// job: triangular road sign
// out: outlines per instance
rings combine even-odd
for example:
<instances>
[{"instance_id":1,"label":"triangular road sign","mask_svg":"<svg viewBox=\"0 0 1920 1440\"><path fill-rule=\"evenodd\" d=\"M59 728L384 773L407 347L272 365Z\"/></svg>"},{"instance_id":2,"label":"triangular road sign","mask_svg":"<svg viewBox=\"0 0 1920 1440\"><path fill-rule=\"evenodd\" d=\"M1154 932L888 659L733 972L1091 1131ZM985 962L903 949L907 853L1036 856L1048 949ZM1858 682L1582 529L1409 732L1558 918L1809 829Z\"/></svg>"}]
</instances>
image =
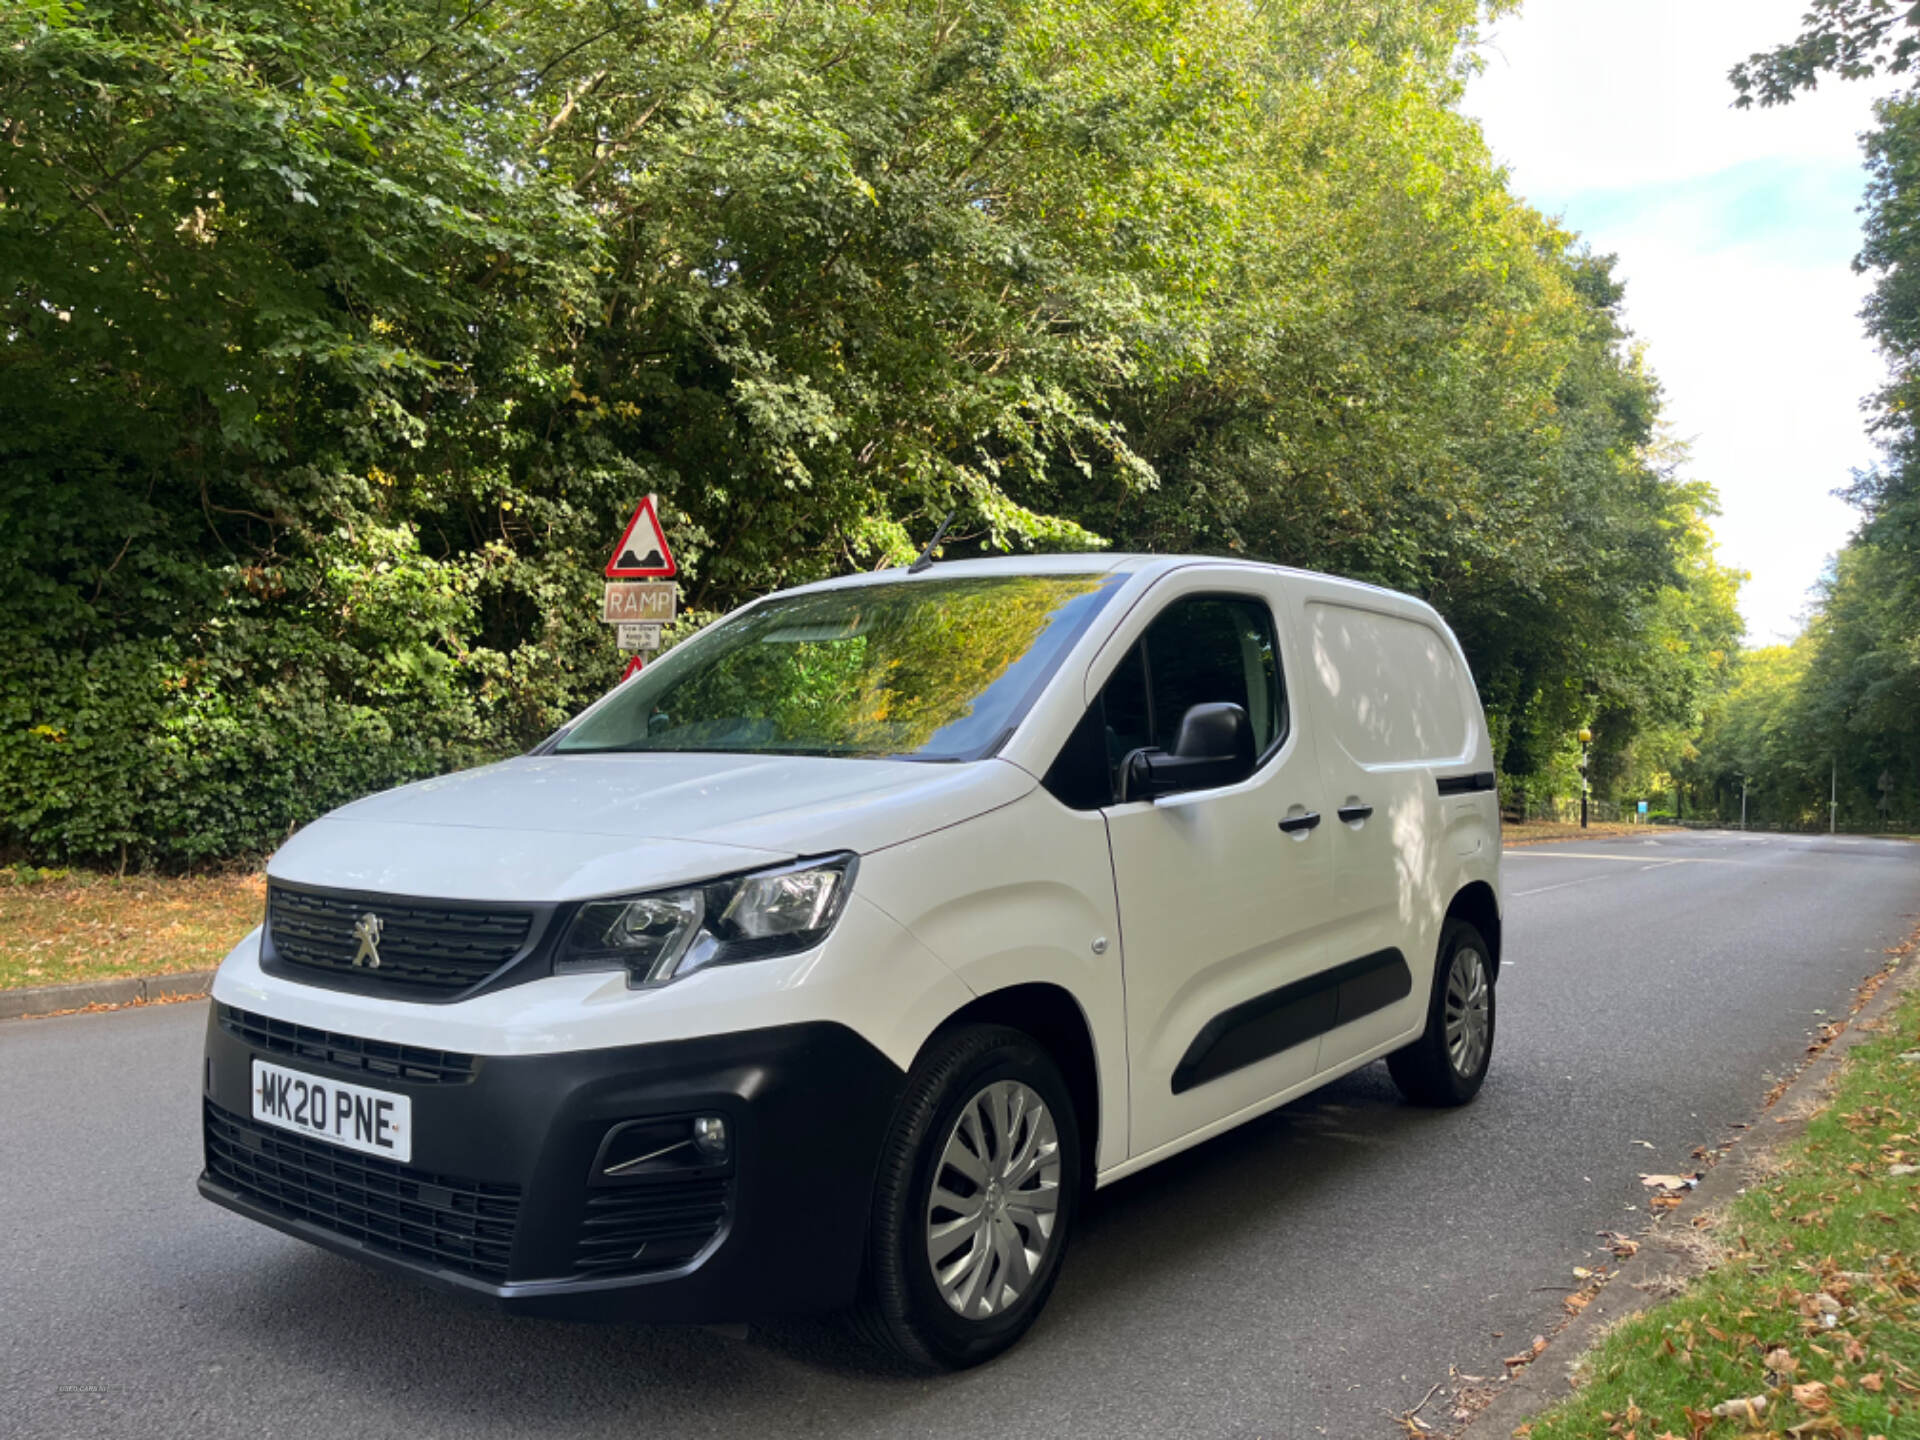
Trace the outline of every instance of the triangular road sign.
<instances>
[{"instance_id":1,"label":"triangular road sign","mask_svg":"<svg viewBox=\"0 0 1920 1440\"><path fill-rule=\"evenodd\" d=\"M678 572L658 517L653 496L649 495L640 502L605 568L606 577L614 579L671 578Z\"/></svg>"}]
</instances>

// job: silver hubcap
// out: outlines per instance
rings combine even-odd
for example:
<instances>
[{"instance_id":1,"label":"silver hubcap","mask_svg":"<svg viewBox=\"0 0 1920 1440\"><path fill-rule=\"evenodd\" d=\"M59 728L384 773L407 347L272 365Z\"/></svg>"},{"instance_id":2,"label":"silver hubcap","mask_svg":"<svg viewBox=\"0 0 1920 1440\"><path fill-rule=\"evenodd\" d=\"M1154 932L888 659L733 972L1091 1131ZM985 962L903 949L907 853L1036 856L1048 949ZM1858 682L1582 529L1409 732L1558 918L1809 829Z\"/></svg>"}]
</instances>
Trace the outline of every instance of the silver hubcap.
<instances>
[{"instance_id":1,"label":"silver hubcap","mask_svg":"<svg viewBox=\"0 0 1920 1440\"><path fill-rule=\"evenodd\" d=\"M927 1250L935 1281L948 1304L962 1316L978 1320L1005 1311L1030 1287L1051 1243L1058 1211L1061 1162L1055 1122L1037 1093L1018 1081L997 1081L979 1092L960 1113L935 1171L927 1216Z\"/></svg>"},{"instance_id":2,"label":"silver hubcap","mask_svg":"<svg viewBox=\"0 0 1920 1440\"><path fill-rule=\"evenodd\" d=\"M1476 949L1464 946L1455 952L1448 977L1445 1001L1445 1038L1451 1064L1458 1075L1469 1078L1476 1072L1487 1051L1490 1025L1489 987L1485 961Z\"/></svg>"}]
</instances>

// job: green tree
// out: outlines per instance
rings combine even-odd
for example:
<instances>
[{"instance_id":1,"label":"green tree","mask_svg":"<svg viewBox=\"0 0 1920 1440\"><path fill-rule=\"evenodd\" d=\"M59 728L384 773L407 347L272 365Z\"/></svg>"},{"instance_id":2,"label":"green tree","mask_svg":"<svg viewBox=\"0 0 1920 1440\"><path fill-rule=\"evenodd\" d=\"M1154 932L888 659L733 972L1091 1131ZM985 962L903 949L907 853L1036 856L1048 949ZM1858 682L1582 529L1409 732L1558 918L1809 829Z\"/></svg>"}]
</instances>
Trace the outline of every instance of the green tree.
<instances>
[{"instance_id":1,"label":"green tree","mask_svg":"<svg viewBox=\"0 0 1920 1440\"><path fill-rule=\"evenodd\" d=\"M855 8L823 0L533 0L507 9L460 0L27 0L0 13L0 608L13 647L0 677L0 844L50 857L191 859L262 850L309 816L366 789L523 746L612 682L617 664L593 607L604 550L639 494L661 495L691 627L770 587L902 560L950 509L955 554L1118 545L1227 551L1335 569L1429 595L1460 629L1497 722L1502 767L1519 784L1552 784L1575 725L1604 711L1603 748L1623 755L1696 703L1697 666L1662 671L1648 656L1710 654L1727 612L1692 538L1711 501L1660 466L1657 387L1623 328L1610 263L1516 200L1456 103L1478 9L1472 0L881 1Z\"/></svg>"},{"instance_id":2,"label":"green tree","mask_svg":"<svg viewBox=\"0 0 1920 1440\"><path fill-rule=\"evenodd\" d=\"M1861 523L1821 588L1815 616L1795 654L1790 683L1735 690L1723 726L1742 741L1734 759L1744 765L1759 754L1748 741L1761 732L1772 738L1764 760L1785 786L1778 808L1823 818L1828 789L1837 783L1843 816L1861 822L1879 817L1883 795L1893 819L1920 819L1920 436L1913 422L1920 397L1920 97L1911 89L1876 105L1876 128L1864 138L1869 182L1857 269L1874 277L1873 292L1862 315L1890 364L1890 381L1870 402L1883 463L1856 479L1848 494L1861 513ZM1741 104L1784 104L1828 75L1848 80L1878 73L1907 74L1920 54L1920 9L1883 0L1815 0L1799 37L1736 67L1731 75ZM1723 792L1732 760L1702 747Z\"/></svg>"}]
</instances>

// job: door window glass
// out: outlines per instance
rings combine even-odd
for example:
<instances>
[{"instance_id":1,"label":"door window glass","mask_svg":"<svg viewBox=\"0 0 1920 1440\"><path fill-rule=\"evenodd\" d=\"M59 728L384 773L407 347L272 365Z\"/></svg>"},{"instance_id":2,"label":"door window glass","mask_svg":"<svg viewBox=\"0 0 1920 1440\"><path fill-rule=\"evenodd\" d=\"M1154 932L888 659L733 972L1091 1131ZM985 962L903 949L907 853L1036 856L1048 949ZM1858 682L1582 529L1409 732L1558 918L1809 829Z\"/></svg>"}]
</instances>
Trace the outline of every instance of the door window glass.
<instances>
[{"instance_id":1,"label":"door window glass","mask_svg":"<svg viewBox=\"0 0 1920 1440\"><path fill-rule=\"evenodd\" d=\"M1250 598L1211 595L1186 598L1169 607L1147 630L1144 641L1153 746L1172 751L1182 719L1192 705L1227 701L1242 706L1249 716L1256 754L1263 754L1284 734L1286 718L1277 642L1271 612L1266 603Z\"/></svg>"},{"instance_id":2,"label":"door window glass","mask_svg":"<svg viewBox=\"0 0 1920 1440\"><path fill-rule=\"evenodd\" d=\"M1129 753L1142 747L1174 748L1182 718L1192 705L1223 701L1239 704L1248 712L1256 754L1267 753L1287 731L1286 703L1274 623L1268 605L1251 597L1207 596L1185 598L1168 607L1124 657L1047 776L1049 788L1075 808L1109 804L1117 793L1120 764ZM1100 782L1096 747L1104 748L1106 782Z\"/></svg>"}]
</instances>

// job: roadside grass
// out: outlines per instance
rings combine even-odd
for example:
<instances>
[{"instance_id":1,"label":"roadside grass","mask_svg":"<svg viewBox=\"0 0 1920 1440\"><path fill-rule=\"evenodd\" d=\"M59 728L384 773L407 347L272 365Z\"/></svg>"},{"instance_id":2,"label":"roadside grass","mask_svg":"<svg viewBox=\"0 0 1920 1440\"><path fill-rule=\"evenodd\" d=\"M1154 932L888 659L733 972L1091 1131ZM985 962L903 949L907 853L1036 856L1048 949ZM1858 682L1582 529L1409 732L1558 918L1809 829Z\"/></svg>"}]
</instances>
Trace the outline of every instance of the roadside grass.
<instances>
[{"instance_id":1,"label":"roadside grass","mask_svg":"<svg viewBox=\"0 0 1920 1440\"><path fill-rule=\"evenodd\" d=\"M1502 822L1502 845L1510 846L1573 838L1613 836L1637 833L1652 833L1654 826L1613 822L1595 822L1584 830L1575 822L1529 821L1525 822Z\"/></svg>"},{"instance_id":2,"label":"roadside grass","mask_svg":"<svg viewBox=\"0 0 1920 1440\"><path fill-rule=\"evenodd\" d=\"M201 877L133 876L120 878L83 872L0 867L0 989L50 985L129 975L156 975L213 968L260 919L264 906L264 879L259 873Z\"/></svg>"},{"instance_id":3,"label":"roadside grass","mask_svg":"<svg viewBox=\"0 0 1920 1440\"><path fill-rule=\"evenodd\" d=\"M1619 1323L1581 1362L1582 1386L1574 1395L1513 1434L1533 1440L1584 1440L1600 1436L1695 1440L1753 1436L1863 1440L1920 1436L1920 990L1914 990L1888 1014L1880 1033L1856 1046L1844 1060L1832 1101L1796 1140L1782 1147L1776 1167L1729 1205L1710 1231L1725 1261L1678 1296Z\"/></svg>"}]
</instances>

